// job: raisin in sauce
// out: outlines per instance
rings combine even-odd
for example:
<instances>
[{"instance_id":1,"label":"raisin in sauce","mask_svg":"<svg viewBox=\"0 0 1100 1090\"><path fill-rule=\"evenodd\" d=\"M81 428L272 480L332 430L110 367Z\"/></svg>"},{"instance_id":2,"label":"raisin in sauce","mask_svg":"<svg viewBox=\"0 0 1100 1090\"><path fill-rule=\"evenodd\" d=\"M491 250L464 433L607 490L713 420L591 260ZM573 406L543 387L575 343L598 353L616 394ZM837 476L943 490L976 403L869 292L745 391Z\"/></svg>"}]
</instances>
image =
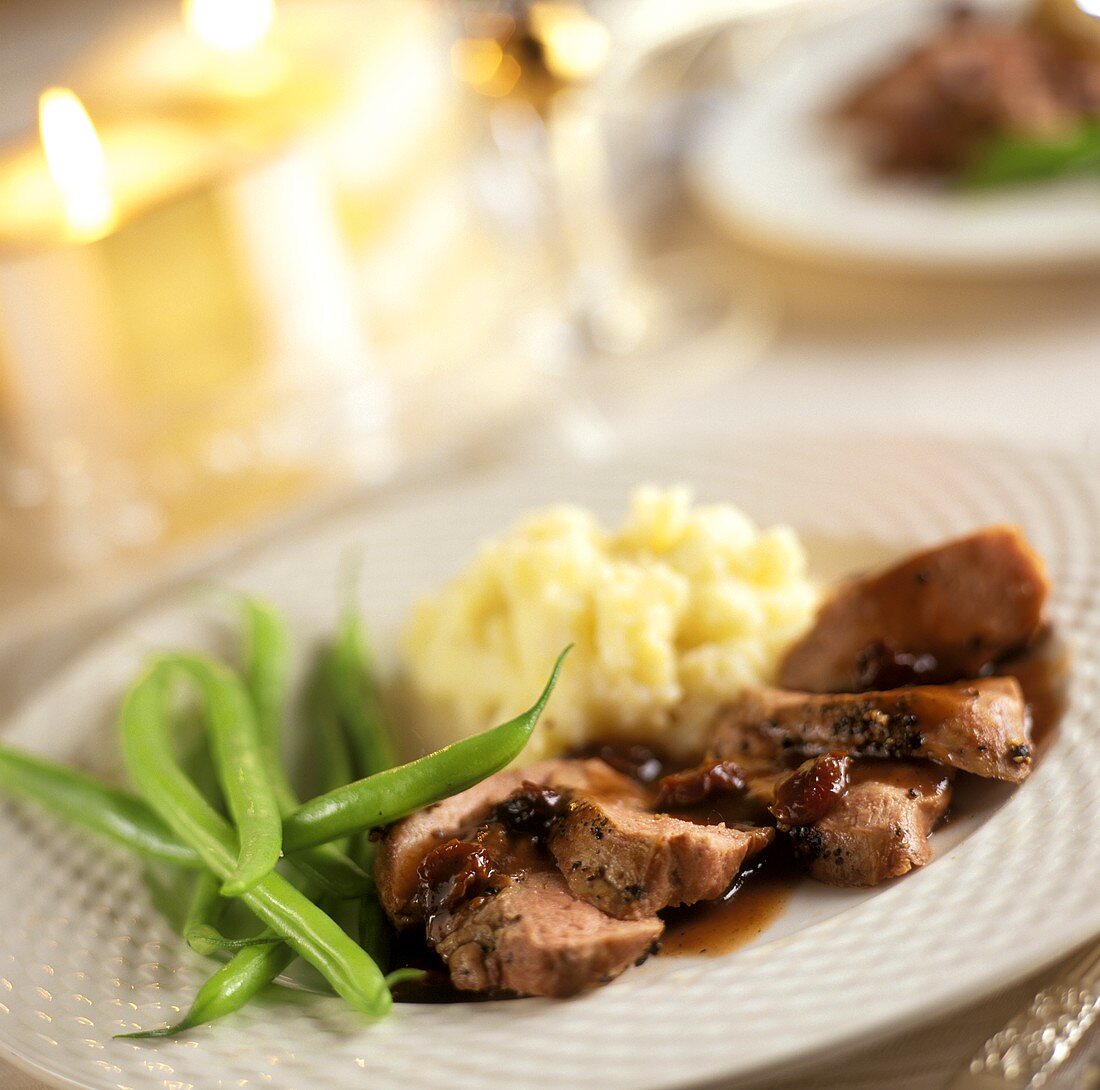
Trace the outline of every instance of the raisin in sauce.
<instances>
[{"instance_id":1,"label":"raisin in sauce","mask_svg":"<svg viewBox=\"0 0 1100 1090\"><path fill-rule=\"evenodd\" d=\"M774 792L775 797L770 809L781 826L793 826L810 825L826 817L847 792L852 758L843 752L837 751L824 754L810 759L777 781Z\"/></svg>"}]
</instances>

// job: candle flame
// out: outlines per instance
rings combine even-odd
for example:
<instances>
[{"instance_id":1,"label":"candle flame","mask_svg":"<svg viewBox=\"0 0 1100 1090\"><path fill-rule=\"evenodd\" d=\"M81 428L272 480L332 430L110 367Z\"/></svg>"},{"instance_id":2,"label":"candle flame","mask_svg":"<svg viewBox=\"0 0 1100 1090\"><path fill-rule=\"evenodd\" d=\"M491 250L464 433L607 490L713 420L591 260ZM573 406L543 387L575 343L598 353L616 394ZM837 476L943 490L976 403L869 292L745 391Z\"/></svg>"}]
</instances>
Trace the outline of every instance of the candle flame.
<instances>
[{"instance_id":1,"label":"candle flame","mask_svg":"<svg viewBox=\"0 0 1100 1090\"><path fill-rule=\"evenodd\" d=\"M242 53L254 48L267 36L273 24L275 13L274 0L183 0L183 15L185 24L191 34L205 45L220 52Z\"/></svg>"},{"instance_id":2,"label":"candle flame","mask_svg":"<svg viewBox=\"0 0 1100 1090\"><path fill-rule=\"evenodd\" d=\"M73 234L82 239L90 240L104 236L117 223L117 211L108 186L106 158L92 121L78 97L69 89L54 86L43 92L39 99L39 122L40 136L49 171L60 195L66 221Z\"/></svg>"}]
</instances>

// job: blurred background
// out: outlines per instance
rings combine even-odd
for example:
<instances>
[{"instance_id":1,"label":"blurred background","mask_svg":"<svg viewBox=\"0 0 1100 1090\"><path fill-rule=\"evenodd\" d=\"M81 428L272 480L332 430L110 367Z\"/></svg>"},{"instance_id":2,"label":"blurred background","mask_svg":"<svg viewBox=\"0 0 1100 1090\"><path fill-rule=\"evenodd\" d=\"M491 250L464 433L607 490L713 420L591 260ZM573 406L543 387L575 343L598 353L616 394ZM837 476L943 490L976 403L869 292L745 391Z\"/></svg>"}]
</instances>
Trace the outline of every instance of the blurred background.
<instances>
[{"instance_id":1,"label":"blurred background","mask_svg":"<svg viewBox=\"0 0 1100 1090\"><path fill-rule=\"evenodd\" d=\"M2 697L8 706L47 669L42 640L76 640L85 617L104 617L233 549L363 497L423 486L502 459L602 458L633 445L776 428L862 432L963 431L1099 454L1100 42L1088 0L986 3L963 14L927 0L608 0L508 3L438 0L0 0L0 660L14 680Z\"/></svg>"}]
</instances>

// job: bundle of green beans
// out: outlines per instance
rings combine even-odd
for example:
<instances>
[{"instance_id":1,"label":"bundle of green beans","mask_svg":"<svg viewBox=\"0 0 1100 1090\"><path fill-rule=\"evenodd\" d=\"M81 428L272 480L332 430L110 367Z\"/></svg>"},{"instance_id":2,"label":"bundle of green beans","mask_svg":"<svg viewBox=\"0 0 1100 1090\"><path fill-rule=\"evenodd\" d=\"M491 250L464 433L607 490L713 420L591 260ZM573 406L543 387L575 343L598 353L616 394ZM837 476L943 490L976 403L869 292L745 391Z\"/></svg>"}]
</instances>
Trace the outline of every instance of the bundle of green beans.
<instances>
[{"instance_id":1,"label":"bundle of green beans","mask_svg":"<svg viewBox=\"0 0 1100 1090\"><path fill-rule=\"evenodd\" d=\"M557 660L542 694L531 708L510 721L400 766L360 618L349 610L333 640L321 650L304 705L321 772L321 794L302 803L282 762L282 724L288 697L289 633L279 613L257 598L240 599L246 639L241 673L204 654L182 652L154 657L127 693L120 718L124 762L137 794L104 784L82 773L0 745L0 790L35 802L126 847L145 860L194 874L181 932L192 949L209 956L232 955L203 983L186 1015L177 1025L126 1035L153 1038L178 1033L235 1012L278 977L297 956L309 962L347 1002L370 1018L384 1017L392 1005L391 987L411 971L387 972L388 925L373 887L371 831L476 784L509 764L523 749L555 685L565 651ZM174 756L173 690L183 679L198 692L218 800ZM217 926L229 900L243 904L260 929L242 938L227 938ZM357 899L360 914L354 938L325 911L325 904ZM290 869L285 874L275 868L283 857Z\"/></svg>"}]
</instances>

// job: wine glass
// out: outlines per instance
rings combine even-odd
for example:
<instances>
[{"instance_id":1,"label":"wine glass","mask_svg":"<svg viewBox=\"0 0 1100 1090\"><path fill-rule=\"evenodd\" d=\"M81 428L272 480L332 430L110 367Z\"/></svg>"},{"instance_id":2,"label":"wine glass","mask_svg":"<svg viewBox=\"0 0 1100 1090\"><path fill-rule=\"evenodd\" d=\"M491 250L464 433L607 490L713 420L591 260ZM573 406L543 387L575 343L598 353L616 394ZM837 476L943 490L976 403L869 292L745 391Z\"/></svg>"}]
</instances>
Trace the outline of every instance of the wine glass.
<instances>
[{"instance_id":1,"label":"wine glass","mask_svg":"<svg viewBox=\"0 0 1100 1090\"><path fill-rule=\"evenodd\" d=\"M553 257L560 302L559 353L545 356L540 364L559 380L552 429L572 452L589 457L601 456L616 444L614 421L642 405L752 361L766 342L774 316L760 292L731 291L694 246L674 236L657 245L629 235L624 221L608 151L606 123L613 109L620 108L641 73L650 79L658 65L685 75L714 34L714 19L691 22L667 17L623 28L575 2L455 0L451 8L457 32L452 50L452 69L485 106L489 130L506 169L529 183L540 246Z\"/></svg>"}]
</instances>

